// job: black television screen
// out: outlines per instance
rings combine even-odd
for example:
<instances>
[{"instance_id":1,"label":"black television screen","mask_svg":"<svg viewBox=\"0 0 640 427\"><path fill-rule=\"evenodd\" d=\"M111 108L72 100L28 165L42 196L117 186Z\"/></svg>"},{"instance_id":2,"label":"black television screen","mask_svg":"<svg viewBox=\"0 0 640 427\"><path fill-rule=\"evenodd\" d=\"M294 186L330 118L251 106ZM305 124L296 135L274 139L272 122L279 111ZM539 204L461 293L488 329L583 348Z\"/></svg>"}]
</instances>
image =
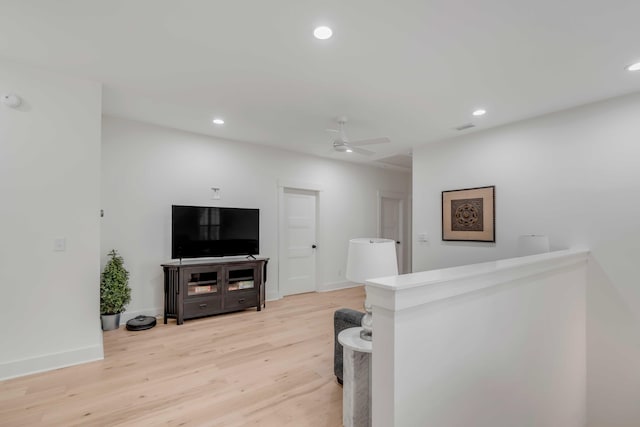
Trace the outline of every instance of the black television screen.
<instances>
[{"instance_id":1,"label":"black television screen","mask_svg":"<svg viewBox=\"0 0 640 427\"><path fill-rule=\"evenodd\" d=\"M172 205L172 258L216 257L242 255L255 255L259 253L259 209L184 206Z\"/></svg>"}]
</instances>

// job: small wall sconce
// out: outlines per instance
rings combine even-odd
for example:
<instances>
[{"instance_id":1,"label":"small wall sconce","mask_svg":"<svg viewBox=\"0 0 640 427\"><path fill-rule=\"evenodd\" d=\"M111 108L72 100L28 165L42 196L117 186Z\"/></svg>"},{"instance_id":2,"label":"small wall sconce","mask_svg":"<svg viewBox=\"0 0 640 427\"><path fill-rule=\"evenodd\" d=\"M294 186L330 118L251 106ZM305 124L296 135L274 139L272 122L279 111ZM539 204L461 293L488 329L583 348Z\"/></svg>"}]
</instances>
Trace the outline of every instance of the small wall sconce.
<instances>
[{"instance_id":1,"label":"small wall sconce","mask_svg":"<svg viewBox=\"0 0 640 427\"><path fill-rule=\"evenodd\" d=\"M217 200L221 199L220 188L214 187L211 188L213 194L212 197L213 200Z\"/></svg>"}]
</instances>

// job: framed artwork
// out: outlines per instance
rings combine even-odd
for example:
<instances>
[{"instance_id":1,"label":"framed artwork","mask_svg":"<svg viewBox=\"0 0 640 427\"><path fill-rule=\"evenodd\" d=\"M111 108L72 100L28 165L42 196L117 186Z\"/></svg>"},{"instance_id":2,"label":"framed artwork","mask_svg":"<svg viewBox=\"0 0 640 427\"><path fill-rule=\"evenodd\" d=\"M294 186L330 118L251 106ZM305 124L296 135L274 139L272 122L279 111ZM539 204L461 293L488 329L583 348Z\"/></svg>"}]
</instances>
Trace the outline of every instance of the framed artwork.
<instances>
[{"instance_id":1,"label":"framed artwork","mask_svg":"<svg viewBox=\"0 0 640 427\"><path fill-rule=\"evenodd\" d=\"M450 241L495 242L495 186L473 188L447 191L442 191L442 241Z\"/></svg>"}]
</instances>

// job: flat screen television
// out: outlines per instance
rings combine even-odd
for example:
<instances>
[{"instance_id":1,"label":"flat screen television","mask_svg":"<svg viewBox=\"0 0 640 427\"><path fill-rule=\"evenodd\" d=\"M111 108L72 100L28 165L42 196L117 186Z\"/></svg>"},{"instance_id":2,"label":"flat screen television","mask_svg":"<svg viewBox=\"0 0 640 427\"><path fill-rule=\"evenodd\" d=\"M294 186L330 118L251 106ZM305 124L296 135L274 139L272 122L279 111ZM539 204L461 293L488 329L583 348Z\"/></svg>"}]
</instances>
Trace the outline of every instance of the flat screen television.
<instances>
[{"instance_id":1,"label":"flat screen television","mask_svg":"<svg viewBox=\"0 0 640 427\"><path fill-rule=\"evenodd\" d=\"M259 209L186 206L172 205L172 258L220 257L224 256L255 255L259 254Z\"/></svg>"}]
</instances>

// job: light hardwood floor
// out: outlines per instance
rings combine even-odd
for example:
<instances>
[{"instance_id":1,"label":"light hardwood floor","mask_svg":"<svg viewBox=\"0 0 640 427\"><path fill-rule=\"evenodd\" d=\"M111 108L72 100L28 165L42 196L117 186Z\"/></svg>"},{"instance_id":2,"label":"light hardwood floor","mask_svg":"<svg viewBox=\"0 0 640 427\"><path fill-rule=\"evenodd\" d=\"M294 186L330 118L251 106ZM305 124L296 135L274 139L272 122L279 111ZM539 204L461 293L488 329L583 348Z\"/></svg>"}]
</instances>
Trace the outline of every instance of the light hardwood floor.
<instances>
[{"instance_id":1,"label":"light hardwood floor","mask_svg":"<svg viewBox=\"0 0 640 427\"><path fill-rule=\"evenodd\" d=\"M252 310L187 321L178 327L173 319L148 331L130 332L123 328L104 333L105 360L0 382L0 426L145 426L168 425L201 426L340 426L342 413L342 387L338 385L333 374L333 311L342 307L361 309L364 298L363 287L337 291L298 295L267 303L266 309L260 312Z\"/></svg>"}]
</instances>

